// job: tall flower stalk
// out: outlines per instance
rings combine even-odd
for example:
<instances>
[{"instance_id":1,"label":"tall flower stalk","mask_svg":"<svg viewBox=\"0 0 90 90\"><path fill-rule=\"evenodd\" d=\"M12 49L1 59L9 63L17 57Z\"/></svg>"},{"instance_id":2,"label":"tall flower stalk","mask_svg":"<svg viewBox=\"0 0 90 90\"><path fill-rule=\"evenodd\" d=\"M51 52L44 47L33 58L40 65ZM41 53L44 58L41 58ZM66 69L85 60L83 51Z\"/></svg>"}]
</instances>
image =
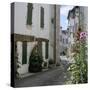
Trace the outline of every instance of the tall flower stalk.
<instances>
[{"instance_id":1,"label":"tall flower stalk","mask_svg":"<svg viewBox=\"0 0 90 90\"><path fill-rule=\"evenodd\" d=\"M71 75L71 79L72 83L86 83L88 78L87 73L88 69L87 71L87 32L84 32L78 31L76 37L76 44L75 44L73 52L75 53L73 57L75 61L75 63L71 64L68 70L70 71Z\"/></svg>"}]
</instances>

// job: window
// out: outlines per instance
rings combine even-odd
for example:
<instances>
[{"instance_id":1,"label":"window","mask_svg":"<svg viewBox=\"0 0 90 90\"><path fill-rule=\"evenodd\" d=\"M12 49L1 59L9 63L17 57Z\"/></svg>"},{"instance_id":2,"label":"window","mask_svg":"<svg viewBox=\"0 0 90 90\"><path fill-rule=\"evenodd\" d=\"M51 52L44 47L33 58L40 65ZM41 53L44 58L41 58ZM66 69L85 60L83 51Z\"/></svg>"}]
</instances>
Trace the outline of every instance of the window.
<instances>
[{"instance_id":1,"label":"window","mask_svg":"<svg viewBox=\"0 0 90 90\"><path fill-rule=\"evenodd\" d=\"M66 44L68 44L68 39L66 39Z\"/></svg>"},{"instance_id":2,"label":"window","mask_svg":"<svg viewBox=\"0 0 90 90\"><path fill-rule=\"evenodd\" d=\"M64 38L63 40L63 45L64 43Z\"/></svg>"},{"instance_id":3,"label":"window","mask_svg":"<svg viewBox=\"0 0 90 90\"><path fill-rule=\"evenodd\" d=\"M46 49L45 54L45 58L48 59L48 42L46 42Z\"/></svg>"},{"instance_id":4,"label":"window","mask_svg":"<svg viewBox=\"0 0 90 90\"><path fill-rule=\"evenodd\" d=\"M41 20L40 19L41 22L40 24L41 28L44 28L44 9L45 8L41 7L41 18L40 16Z\"/></svg>"},{"instance_id":5,"label":"window","mask_svg":"<svg viewBox=\"0 0 90 90\"><path fill-rule=\"evenodd\" d=\"M54 18L52 18L51 21L52 24L54 24Z\"/></svg>"},{"instance_id":6,"label":"window","mask_svg":"<svg viewBox=\"0 0 90 90\"><path fill-rule=\"evenodd\" d=\"M24 41L22 47L22 64L26 64L27 62L27 42Z\"/></svg>"},{"instance_id":7,"label":"window","mask_svg":"<svg viewBox=\"0 0 90 90\"><path fill-rule=\"evenodd\" d=\"M62 43L62 36L60 36L60 40Z\"/></svg>"},{"instance_id":8,"label":"window","mask_svg":"<svg viewBox=\"0 0 90 90\"><path fill-rule=\"evenodd\" d=\"M27 8L27 25L31 25L32 23L32 16L33 4L32 3L28 3Z\"/></svg>"}]
</instances>

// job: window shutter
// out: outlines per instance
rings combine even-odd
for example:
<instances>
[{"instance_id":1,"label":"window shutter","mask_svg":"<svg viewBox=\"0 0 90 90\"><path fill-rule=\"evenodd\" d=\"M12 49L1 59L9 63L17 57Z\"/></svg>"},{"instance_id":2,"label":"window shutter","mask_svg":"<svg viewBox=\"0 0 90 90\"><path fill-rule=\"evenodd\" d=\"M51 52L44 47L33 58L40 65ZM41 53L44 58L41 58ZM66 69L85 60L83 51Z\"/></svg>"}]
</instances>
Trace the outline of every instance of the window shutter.
<instances>
[{"instance_id":1,"label":"window shutter","mask_svg":"<svg viewBox=\"0 0 90 90\"><path fill-rule=\"evenodd\" d=\"M40 23L42 29L43 27L44 29L44 9L45 8L41 7L41 25Z\"/></svg>"},{"instance_id":2,"label":"window shutter","mask_svg":"<svg viewBox=\"0 0 90 90\"><path fill-rule=\"evenodd\" d=\"M26 64L27 62L27 42L23 42L22 49L22 64Z\"/></svg>"},{"instance_id":3,"label":"window shutter","mask_svg":"<svg viewBox=\"0 0 90 90\"><path fill-rule=\"evenodd\" d=\"M64 43L64 38L63 40L63 45Z\"/></svg>"},{"instance_id":4,"label":"window shutter","mask_svg":"<svg viewBox=\"0 0 90 90\"><path fill-rule=\"evenodd\" d=\"M38 51L40 55L41 57L42 55L42 42L40 41L38 41Z\"/></svg>"},{"instance_id":5,"label":"window shutter","mask_svg":"<svg viewBox=\"0 0 90 90\"><path fill-rule=\"evenodd\" d=\"M32 23L32 16L33 4L32 3L28 3L27 8L27 25L31 25Z\"/></svg>"},{"instance_id":6,"label":"window shutter","mask_svg":"<svg viewBox=\"0 0 90 90\"><path fill-rule=\"evenodd\" d=\"M46 51L45 58L48 59L48 42L46 42Z\"/></svg>"},{"instance_id":7,"label":"window shutter","mask_svg":"<svg viewBox=\"0 0 90 90\"><path fill-rule=\"evenodd\" d=\"M66 39L66 44L68 44L68 39Z\"/></svg>"}]
</instances>

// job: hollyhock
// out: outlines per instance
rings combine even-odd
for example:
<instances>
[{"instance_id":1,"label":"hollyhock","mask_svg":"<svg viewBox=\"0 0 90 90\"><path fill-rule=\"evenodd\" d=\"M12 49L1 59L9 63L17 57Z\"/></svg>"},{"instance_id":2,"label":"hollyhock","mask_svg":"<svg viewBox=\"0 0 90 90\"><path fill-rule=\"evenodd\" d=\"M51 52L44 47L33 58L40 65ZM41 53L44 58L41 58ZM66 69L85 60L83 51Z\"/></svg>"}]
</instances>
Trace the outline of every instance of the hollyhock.
<instances>
[{"instance_id":1,"label":"hollyhock","mask_svg":"<svg viewBox=\"0 0 90 90\"><path fill-rule=\"evenodd\" d=\"M87 38L87 32L81 32L80 35L80 39L82 40Z\"/></svg>"}]
</instances>

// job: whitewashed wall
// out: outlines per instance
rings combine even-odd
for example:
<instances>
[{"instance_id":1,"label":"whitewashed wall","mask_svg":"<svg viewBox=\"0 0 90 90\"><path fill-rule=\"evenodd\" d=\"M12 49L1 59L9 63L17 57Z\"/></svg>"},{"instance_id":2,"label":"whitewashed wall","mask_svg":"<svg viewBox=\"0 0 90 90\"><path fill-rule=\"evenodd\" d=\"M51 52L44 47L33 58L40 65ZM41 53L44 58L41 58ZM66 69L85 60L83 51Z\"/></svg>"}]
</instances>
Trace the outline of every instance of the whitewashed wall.
<instances>
[{"instance_id":1,"label":"whitewashed wall","mask_svg":"<svg viewBox=\"0 0 90 90\"><path fill-rule=\"evenodd\" d=\"M87 31L88 29L88 8L86 7L80 7L80 24L82 28L83 31Z\"/></svg>"},{"instance_id":2,"label":"whitewashed wall","mask_svg":"<svg viewBox=\"0 0 90 90\"><path fill-rule=\"evenodd\" d=\"M43 38L50 40L49 43L49 58L53 58L53 42L54 36L53 38L54 28L54 24L51 24L51 18L55 16L54 15L53 11L54 13L53 9L55 8L52 8L53 6L46 4L33 4L32 20L32 24L31 26L27 26L26 24L27 18L27 3L16 2L15 5L15 14L14 21L15 19L14 24L15 24L14 31L15 34L27 35L34 36L38 38L38 37ZM21 68L18 69L19 73L22 74L28 73L29 60L30 54L34 46L34 43L32 42L28 42L27 45L27 64L21 65ZM41 9L40 11L41 8L39 7L44 7L44 28L41 28L40 25L40 19L41 11L40 13ZM18 42L17 46L18 46L19 61L22 62L22 42ZM45 43L42 44L43 49L42 49L44 60L45 58Z\"/></svg>"},{"instance_id":3,"label":"whitewashed wall","mask_svg":"<svg viewBox=\"0 0 90 90\"><path fill-rule=\"evenodd\" d=\"M51 22L51 20L50 21L50 25L49 23L50 27L50 28L49 32L50 30L49 35L49 59L55 60L54 59L54 23ZM52 6L54 5L50 6L50 10L49 13L50 11L49 17L50 15L50 19L53 19L54 19L54 6Z\"/></svg>"},{"instance_id":4,"label":"whitewashed wall","mask_svg":"<svg viewBox=\"0 0 90 90\"><path fill-rule=\"evenodd\" d=\"M60 37L59 39L60 33L60 6L58 5L56 5L56 64L60 64Z\"/></svg>"},{"instance_id":5,"label":"whitewashed wall","mask_svg":"<svg viewBox=\"0 0 90 90\"><path fill-rule=\"evenodd\" d=\"M18 60L21 64L19 69L18 70L19 73L21 74L28 73L29 60L31 53L32 50L35 45L35 42L27 42L27 63L22 65L22 42L18 41L17 44L17 50L18 56Z\"/></svg>"},{"instance_id":6,"label":"whitewashed wall","mask_svg":"<svg viewBox=\"0 0 90 90\"><path fill-rule=\"evenodd\" d=\"M50 24L49 26L50 19L50 15L49 17L50 12L49 14L50 9L48 8L51 6L44 4L33 4L33 11L32 15L33 13L32 18L32 24L29 29L27 25L26 26L27 14L27 3L18 3L20 2L17 3L16 1L15 6L15 25L14 32L18 34L29 35L33 35L37 37L40 37L48 39L49 37L49 32ZM44 26L43 30L40 26L40 8L41 6L44 7L44 14L45 12L44 19Z\"/></svg>"}]
</instances>

